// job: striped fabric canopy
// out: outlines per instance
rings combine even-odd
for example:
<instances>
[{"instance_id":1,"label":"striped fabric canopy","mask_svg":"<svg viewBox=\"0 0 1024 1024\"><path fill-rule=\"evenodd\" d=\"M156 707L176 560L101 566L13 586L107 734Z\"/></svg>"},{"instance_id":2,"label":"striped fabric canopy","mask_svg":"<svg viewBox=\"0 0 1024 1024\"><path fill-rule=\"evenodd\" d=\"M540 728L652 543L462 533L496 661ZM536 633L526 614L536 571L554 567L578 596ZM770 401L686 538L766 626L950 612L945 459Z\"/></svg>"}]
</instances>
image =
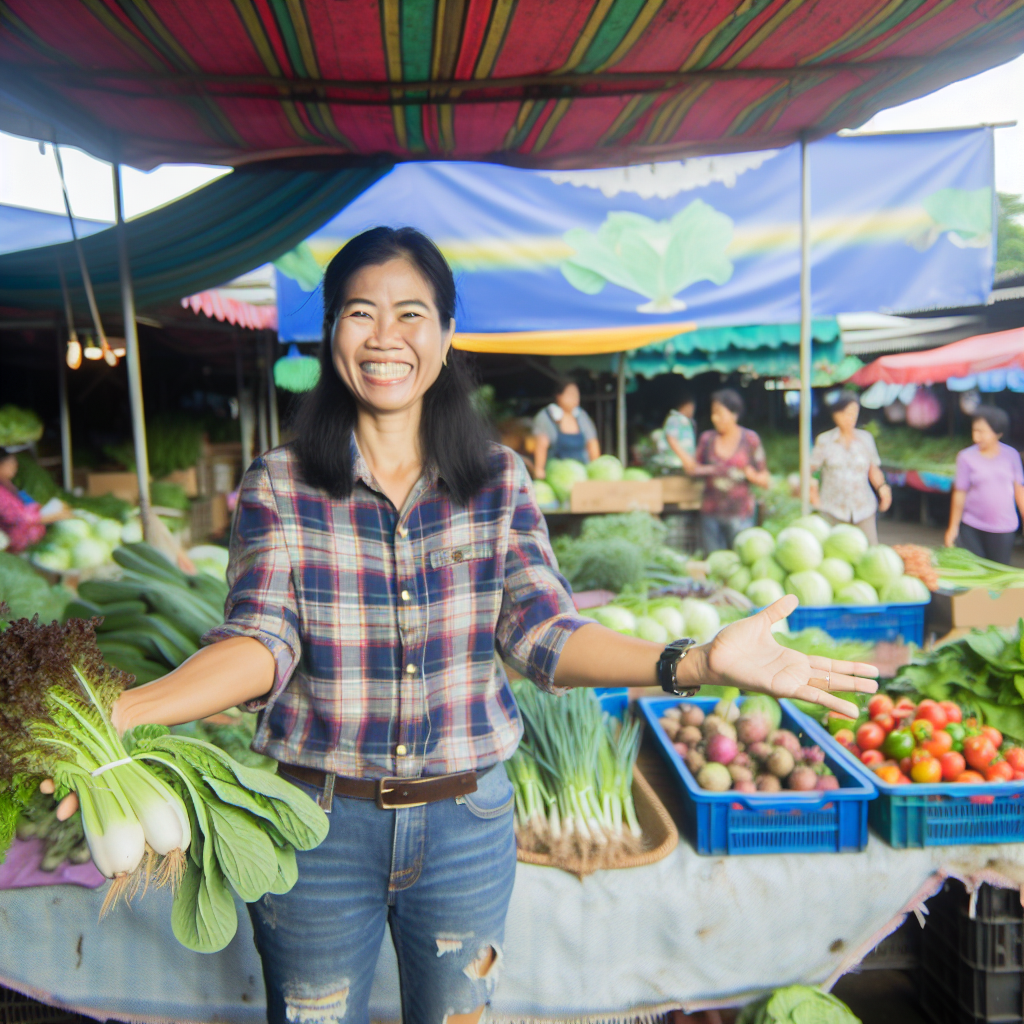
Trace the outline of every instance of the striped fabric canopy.
<instances>
[{"instance_id":1,"label":"striped fabric canopy","mask_svg":"<svg viewBox=\"0 0 1024 1024\"><path fill-rule=\"evenodd\" d=\"M0 126L30 134L41 128L102 156L146 167L170 160L237 164L282 156L480 159L544 167L610 165L779 146L806 132L821 135L863 122L872 113L1008 59L1024 50L1024 2L1018 0L0 0Z\"/></svg>"}]
</instances>

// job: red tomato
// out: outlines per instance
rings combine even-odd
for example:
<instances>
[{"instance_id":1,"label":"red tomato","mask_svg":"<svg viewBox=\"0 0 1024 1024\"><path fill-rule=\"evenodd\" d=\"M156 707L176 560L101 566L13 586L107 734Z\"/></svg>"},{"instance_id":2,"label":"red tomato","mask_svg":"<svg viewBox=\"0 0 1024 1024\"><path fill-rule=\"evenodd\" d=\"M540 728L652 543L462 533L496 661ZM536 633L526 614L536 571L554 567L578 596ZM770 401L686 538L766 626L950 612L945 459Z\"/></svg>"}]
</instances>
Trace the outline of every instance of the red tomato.
<instances>
[{"instance_id":1,"label":"red tomato","mask_svg":"<svg viewBox=\"0 0 1024 1024\"><path fill-rule=\"evenodd\" d=\"M940 782L942 778L942 768L939 760L929 755L924 759L913 765L910 774L913 782L925 784Z\"/></svg>"},{"instance_id":2,"label":"red tomato","mask_svg":"<svg viewBox=\"0 0 1024 1024\"><path fill-rule=\"evenodd\" d=\"M978 725L977 718L973 717L970 717L962 721L962 724L968 729L977 728Z\"/></svg>"},{"instance_id":3,"label":"red tomato","mask_svg":"<svg viewBox=\"0 0 1024 1024\"><path fill-rule=\"evenodd\" d=\"M881 726L887 734L896 728L897 720L889 713L882 713L873 717L872 721Z\"/></svg>"},{"instance_id":4,"label":"red tomato","mask_svg":"<svg viewBox=\"0 0 1024 1024\"><path fill-rule=\"evenodd\" d=\"M854 756L859 759L862 753L860 747L856 743L852 743L845 748Z\"/></svg>"},{"instance_id":5,"label":"red tomato","mask_svg":"<svg viewBox=\"0 0 1024 1024\"><path fill-rule=\"evenodd\" d=\"M867 707L869 717L873 719L879 715L885 713L890 713L895 705L892 698L885 694L877 694L870 699Z\"/></svg>"},{"instance_id":6,"label":"red tomato","mask_svg":"<svg viewBox=\"0 0 1024 1024\"><path fill-rule=\"evenodd\" d=\"M947 719L947 723L962 723L962 710L958 704L950 700L945 701L940 701L939 705L946 714Z\"/></svg>"},{"instance_id":7,"label":"red tomato","mask_svg":"<svg viewBox=\"0 0 1024 1024\"><path fill-rule=\"evenodd\" d=\"M1012 747L1006 752L1005 757L1007 761L1015 771L1024 771L1024 748L1020 747Z\"/></svg>"},{"instance_id":8,"label":"red tomato","mask_svg":"<svg viewBox=\"0 0 1024 1024\"><path fill-rule=\"evenodd\" d=\"M951 735L943 729L935 733L930 741L923 744L925 750L935 757L940 757L952 749L953 739Z\"/></svg>"},{"instance_id":9,"label":"red tomato","mask_svg":"<svg viewBox=\"0 0 1024 1024\"><path fill-rule=\"evenodd\" d=\"M898 784L902 774L897 766L889 764L882 764L877 766L874 770L880 781L890 785Z\"/></svg>"},{"instance_id":10,"label":"red tomato","mask_svg":"<svg viewBox=\"0 0 1024 1024\"><path fill-rule=\"evenodd\" d=\"M849 748L855 741L855 737L852 730L843 728L836 732L833 738L842 746Z\"/></svg>"},{"instance_id":11,"label":"red tomato","mask_svg":"<svg viewBox=\"0 0 1024 1024\"><path fill-rule=\"evenodd\" d=\"M1013 774L1013 779L1016 781L1024 780L1024 770L1015 770Z\"/></svg>"},{"instance_id":12,"label":"red tomato","mask_svg":"<svg viewBox=\"0 0 1024 1024\"><path fill-rule=\"evenodd\" d=\"M911 784L912 780L911 778L901 772L897 780L897 785L904 785Z\"/></svg>"},{"instance_id":13,"label":"red tomato","mask_svg":"<svg viewBox=\"0 0 1024 1024\"><path fill-rule=\"evenodd\" d=\"M856 736L856 743L863 750L875 750L881 748L886 736L886 732L879 724L872 722L864 723L857 731Z\"/></svg>"},{"instance_id":14,"label":"red tomato","mask_svg":"<svg viewBox=\"0 0 1024 1024\"><path fill-rule=\"evenodd\" d=\"M934 724L926 717L921 719L915 719L911 724L910 729L915 741L920 745L930 740L936 730Z\"/></svg>"},{"instance_id":15,"label":"red tomato","mask_svg":"<svg viewBox=\"0 0 1024 1024\"><path fill-rule=\"evenodd\" d=\"M954 781L958 783L973 784L983 783L986 781L983 775L976 771L970 770L966 770L959 775Z\"/></svg>"},{"instance_id":16,"label":"red tomato","mask_svg":"<svg viewBox=\"0 0 1024 1024\"><path fill-rule=\"evenodd\" d=\"M918 707L915 713L915 720L925 720L930 721L936 731L944 729L948 722L946 714L942 707L936 703L927 704L923 702Z\"/></svg>"},{"instance_id":17,"label":"red tomato","mask_svg":"<svg viewBox=\"0 0 1024 1024\"><path fill-rule=\"evenodd\" d=\"M905 775L909 775L912 764L912 758L910 756L900 759L899 766L901 773Z\"/></svg>"},{"instance_id":18,"label":"red tomato","mask_svg":"<svg viewBox=\"0 0 1024 1024\"><path fill-rule=\"evenodd\" d=\"M1012 780L1013 774L1013 768L1004 760L999 760L991 763L983 772L987 781L994 782L1008 781Z\"/></svg>"},{"instance_id":19,"label":"red tomato","mask_svg":"<svg viewBox=\"0 0 1024 1024\"><path fill-rule=\"evenodd\" d=\"M1003 736L1001 732L994 727L985 725L981 730L981 735L989 737L997 750L1003 744Z\"/></svg>"},{"instance_id":20,"label":"red tomato","mask_svg":"<svg viewBox=\"0 0 1024 1024\"><path fill-rule=\"evenodd\" d=\"M860 759L862 763L870 767L885 763L885 758L881 751L877 749L867 749L862 752Z\"/></svg>"},{"instance_id":21,"label":"red tomato","mask_svg":"<svg viewBox=\"0 0 1024 1024\"><path fill-rule=\"evenodd\" d=\"M980 770L988 766L995 758L997 749L990 737L984 735L968 736L963 743L965 760L971 768Z\"/></svg>"},{"instance_id":22,"label":"red tomato","mask_svg":"<svg viewBox=\"0 0 1024 1024\"><path fill-rule=\"evenodd\" d=\"M959 753L951 751L942 755L939 759L942 770L942 780L951 782L956 780L966 770L966 763L963 756Z\"/></svg>"},{"instance_id":23,"label":"red tomato","mask_svg":"<svg viewBox=\"0 0 1024 1024\"><path fill-rule=\"evenodd\" d=\"M890 712L894 718L901 719L913 715L915 711L915 706L912 700L908 698L901 698L894 706Z\"/></svg>"},{"instance_id":24,"label":"red tomato","mask_svg":"<svg viewBox=\"0 0 1024 1024\"><path fill-rule=\"evenodd\" d=\"M910 757L910 762L911 766L921 763L928 760L933 756L922 746L920 746L915 748Z\"/></svg>"}]
</instances>

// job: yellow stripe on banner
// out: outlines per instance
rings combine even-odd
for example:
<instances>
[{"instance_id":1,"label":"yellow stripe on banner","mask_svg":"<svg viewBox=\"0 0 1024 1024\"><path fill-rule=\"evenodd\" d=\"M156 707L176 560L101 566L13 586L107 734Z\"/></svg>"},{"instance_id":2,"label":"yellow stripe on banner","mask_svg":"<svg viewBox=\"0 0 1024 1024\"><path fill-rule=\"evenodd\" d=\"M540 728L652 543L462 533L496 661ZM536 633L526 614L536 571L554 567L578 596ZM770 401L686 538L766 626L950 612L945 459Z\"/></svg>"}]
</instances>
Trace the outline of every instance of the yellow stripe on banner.
<instances>
[{"instance_id":1,"label":"yellow stripe on banner","mask_svg":"<svg viewBox=\"0 0 1024 1024\"><path fill-rule=\"evenodd\" d=\"M695 330L697 326L695 322L679 322L622 327L575 330L533 331L492 333L455 333L453 347L466 351L481 353L529 355L591 355L627 351Z\"/></svg>"}]
</instances>

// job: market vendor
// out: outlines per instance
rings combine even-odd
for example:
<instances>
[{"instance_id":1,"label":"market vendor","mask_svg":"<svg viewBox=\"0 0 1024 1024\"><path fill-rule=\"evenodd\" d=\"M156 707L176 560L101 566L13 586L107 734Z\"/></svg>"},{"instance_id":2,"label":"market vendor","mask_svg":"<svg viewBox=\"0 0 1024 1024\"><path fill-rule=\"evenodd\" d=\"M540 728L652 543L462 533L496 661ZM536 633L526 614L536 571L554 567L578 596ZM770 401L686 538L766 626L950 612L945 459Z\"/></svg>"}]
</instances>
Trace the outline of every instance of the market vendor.
<instances>
[{"instance_id":1,"label":"market vendor","mask_svg":"<svg viewBox=\"0 0 1024 1024\"><path fill-rule=\"evenodd\" d=\"M696 436L694 419L696 406L693 396L687 391L682 391L676 397L676 403L666 417L663 427L664 443L668 450L661 455L659 460L662 464L675 469L683 468L685 460L693 460L696 449Z\"/></svg>"},{"instance_id":2,"label":"market vendor","mask_svg":"<svg viewBox=\"0 0 1024 1024\"><path fill-rule=\"evenodd\" d=\"M244 476L233 528L225 622L206 636L207 646L164 678L124 692L112 709L115 727L189 722L243 703L262 713L253 748L278 760L281 775L310 793L330 815L330 832L320 848L298 854L298 881L286 895L269 895L249 908L264 970L269 1021L368 1021L370 992L385 926L389 924L398 956L405 1024L476 1024L498 980L505 918L516 867L512 787L503 765L521 740L522 724L504 669L495 654L548 692L579 686L663 686L674 692L712 682L810 700L851 715L856 709L830 691L875 692L873 667L806 656L777 645L770 628L796 606L792 596L727 627L704 647L681 640L667 646L616 633L578 614L556 565L526 469L515 452L489 441L471 406L471 380L464 354L451 348L456 300L453 275L435 244L414 229L375 228L350 240L328 266L323 287L325 313L320 376L296 423L296 441L257 458Z\"/></svg>"},{"instance_id":3,"label":"market vendor","mask_svg":"<svg viewBox=\"0 0 1024 1024\"><path fill-rule=\"evenodd\" d=\"M19 490L13 483L18 471L18 448L0 448L0 530L9 538L6 550L12 553L18 553L43 539L48 524L67 518L71 513L67 508L61 508L44 514L37 503L26 493Z\"/></svg>"},{"instance_id":4,"label":"market vendor","mask_svg":"<svg viewBox=\"0 0 1024 1024\"><path fill-rule=\"evenodd\" d=\"M1018 526L1018 511L1024 521L1024 475L1020 453L1000 440L1009 430L1009 415L999 407L982 405L975 410L972 420L972 445L957 454L956 473L952 494L949 524L945 536L945 545L950 547L957 543L974 554L992 561L1009 564Z\"/></svg>"},{"instance_id":5,"label":"market vendor","mask_svg":"<svg viewBox=\"0 0 1024 1024\"><path fill-rule=\"evenodd\" d=\"M884 475L874 438L867 430L856 429L860 408L857 394L842 390L829 407L835 427L817 436L810 460L811 472L821 472L821 485L812 479L811 500L827 520L833 523L852 523L863 531L871 544L877 544L876 511L885 512L891 507L892 493Z\"/></svg>"},{"instance_id":6,"label":"market vendor","mask_svg":"<svg viewBox=\"0 0 1024 1024\"><path fill-rule=\"evenodd\" d=\"M581 397L578 385L570 380L562 380L557 385L551 403L538 413L533 422L533 434L535 439L534 462L534 476L538 479L545 479L547 459L574 459L580 462L587 463L598 458L601 453L596 428L591 418L580 406Z\"/></svg>"},{"instance_id":7,"label":"market vendor","mask_svg":"<svg viewBox=\"0 0 1024 1024\"><path fill-rule=\"evenodd\" d=\"M702 543L706 554L731 547L736 535L742 530L754 525L756 520L756 501L750 486L769 487L771 482L763 446L757 433L741 426L739 421L745 409L741 396L734 389L721 389L711 395L711 421L714 429L701 434L694 456L682 459L684 468L689 475L705 479L701 510Z\"/></svg>"}]
</instances>

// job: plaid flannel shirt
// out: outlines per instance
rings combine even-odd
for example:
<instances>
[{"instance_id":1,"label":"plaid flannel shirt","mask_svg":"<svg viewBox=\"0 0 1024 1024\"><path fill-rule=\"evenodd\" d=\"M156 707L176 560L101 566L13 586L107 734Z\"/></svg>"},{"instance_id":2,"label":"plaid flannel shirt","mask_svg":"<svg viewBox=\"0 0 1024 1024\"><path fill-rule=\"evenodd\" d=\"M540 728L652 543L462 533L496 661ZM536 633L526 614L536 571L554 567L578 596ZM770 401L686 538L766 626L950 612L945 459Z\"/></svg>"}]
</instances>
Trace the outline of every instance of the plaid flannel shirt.
<instances>
[{"instance_id":1,"label":"plaid flannel shirt","mask_svg":"<svg viewBox=\"0 0 1024 1024\"><path fill-rule=\"evenodd\" d=\"M261 712L253 748L284 763L303 765L354 778L431 776L487 767L512 755L523 730L507 677L494 652L544 689L554 692L554 670L567 637L589 621L576 613L566 581L559 574L526 468L512 451L494 444L491 450L492 479L465 507L455 503L435 478L421 477L400 512L381 492L353 440L354 489L349 499L337 500L302 483L293 451L287 445L256 459L243 478L232 533L226 622L204 636L205 643L239 635L257 638L275 655L277 677L269 694L249 707Z\"/></svg>"}]
</instances>

